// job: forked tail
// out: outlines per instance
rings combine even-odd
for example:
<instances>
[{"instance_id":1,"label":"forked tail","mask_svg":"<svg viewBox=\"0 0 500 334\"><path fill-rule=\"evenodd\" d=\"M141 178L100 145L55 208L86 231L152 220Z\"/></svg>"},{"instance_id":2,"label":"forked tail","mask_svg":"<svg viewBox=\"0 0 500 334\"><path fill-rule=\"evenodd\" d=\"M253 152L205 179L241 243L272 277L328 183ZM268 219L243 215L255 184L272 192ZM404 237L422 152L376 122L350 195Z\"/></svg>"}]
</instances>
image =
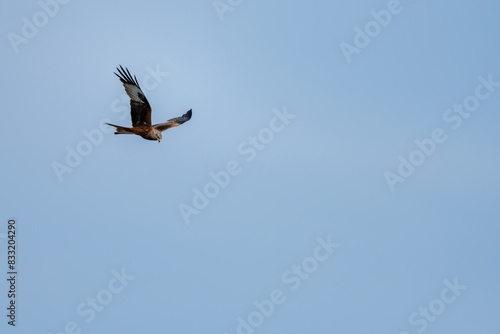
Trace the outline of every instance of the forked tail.
<instances>
[{"instance_id":1,"label":"forked tail","mask_svg":"<svg viewBox=\"0 0 500 334\"><path fill-rule=\"evenodd\" d=\"M124 127L115 125L108 123L106 123L107 125L115 127L116 131L115 130L115 134L133 134L133 132L131 128Z\"/></svg>"}]
</instances>

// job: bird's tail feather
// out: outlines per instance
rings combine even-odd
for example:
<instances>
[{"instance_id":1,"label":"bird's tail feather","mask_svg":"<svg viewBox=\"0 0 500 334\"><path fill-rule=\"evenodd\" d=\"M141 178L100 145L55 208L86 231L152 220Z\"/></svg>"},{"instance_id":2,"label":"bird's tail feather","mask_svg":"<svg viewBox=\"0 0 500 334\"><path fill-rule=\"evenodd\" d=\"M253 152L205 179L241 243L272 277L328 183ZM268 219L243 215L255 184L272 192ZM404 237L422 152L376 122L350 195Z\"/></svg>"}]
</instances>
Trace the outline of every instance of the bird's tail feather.
<instances>
[{"instance_id":1,"label":"bird's tail feather","mask_svg":"<svg viewBox=\"0 0 500 334\"><path fill-rule=\"evenodd\" d=\"M107 123L106 123L107 125L115 127L116 131L115 130L115 134L133 134L133 132L131 128L124 127L111 124Z\"/></svg>"}]
</instances>

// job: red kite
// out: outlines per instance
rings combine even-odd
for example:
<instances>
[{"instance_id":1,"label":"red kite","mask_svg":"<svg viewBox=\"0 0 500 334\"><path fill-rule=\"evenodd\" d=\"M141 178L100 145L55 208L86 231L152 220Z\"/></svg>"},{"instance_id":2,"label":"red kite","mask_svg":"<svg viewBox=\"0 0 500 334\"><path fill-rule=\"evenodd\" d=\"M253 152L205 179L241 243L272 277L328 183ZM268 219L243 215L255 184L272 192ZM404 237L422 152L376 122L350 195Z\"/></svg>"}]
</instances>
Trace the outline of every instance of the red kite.
<instances>
[{"instance_id":1,"label":"red kite","mask_svg":"<svg viewBox=\"0 0 500 334\"><path fill-rule=\"evenodd\" d=\"M164 123L152 125L151 120L151 107L140 87L136 77L132 77L132 76L127 68L124 69L120 64L120 68L117 68L119 74L115 73L123 84L127 94L130 98L132 124L132 128L124 127L106 123L106 124L116 128L115 134L133 134L138 135L148 140L156 140L160 142L162 138L162 132L172 127L178 126L190 120L192 115L192 108L183 115L179 117L173 118Z\"/></svg>"}]
</instances>

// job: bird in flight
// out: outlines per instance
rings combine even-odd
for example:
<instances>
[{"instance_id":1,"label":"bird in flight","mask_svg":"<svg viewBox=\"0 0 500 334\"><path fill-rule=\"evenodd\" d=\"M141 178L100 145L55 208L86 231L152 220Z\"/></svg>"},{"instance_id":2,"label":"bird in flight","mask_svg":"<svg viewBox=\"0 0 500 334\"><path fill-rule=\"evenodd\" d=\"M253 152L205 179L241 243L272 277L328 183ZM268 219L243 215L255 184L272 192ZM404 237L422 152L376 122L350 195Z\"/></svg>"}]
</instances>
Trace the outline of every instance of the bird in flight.
<instances>
[{"instance_id":1,"label":"bird in flight","mask_svg":"<svg viewBox=\"0 0 500 334\"><path fill-rule=\"evenodd\" d=\"M115 127L115 134L133 134L138 135L147 140L156 140L160 142L162 138L162 132L170 128L178 126L190 120L192 115L192 108L183 115L179 117L173 118L164 123L152 125L151 118L151 107L140 87L136 77L132 77L132 76L127 68L124 69L120 64L120 68L117 68L119 74L115 73L123 84L127 94L130 98L131 111L132 127L124 127L106 123L107 125Z\"/></svg>"}]
</instances>

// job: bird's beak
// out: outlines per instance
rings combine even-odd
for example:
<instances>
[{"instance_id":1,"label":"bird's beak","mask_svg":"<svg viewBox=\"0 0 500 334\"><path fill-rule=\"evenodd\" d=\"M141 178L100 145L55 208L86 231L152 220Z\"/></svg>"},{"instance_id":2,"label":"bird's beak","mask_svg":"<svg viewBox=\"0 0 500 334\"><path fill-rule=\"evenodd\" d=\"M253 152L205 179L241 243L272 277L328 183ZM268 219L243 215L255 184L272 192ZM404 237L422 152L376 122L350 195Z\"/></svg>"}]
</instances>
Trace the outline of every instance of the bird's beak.
<instances>
[{"instance_id":1,"label":"bird's beak","mask_svg":"<svg viewBox=\"0 0 500 334\"><path fill-rule=\"evenodd\" d=\"M161 139L158 139L158 143L160 143Z\"/></svg>"}]
</instances>

